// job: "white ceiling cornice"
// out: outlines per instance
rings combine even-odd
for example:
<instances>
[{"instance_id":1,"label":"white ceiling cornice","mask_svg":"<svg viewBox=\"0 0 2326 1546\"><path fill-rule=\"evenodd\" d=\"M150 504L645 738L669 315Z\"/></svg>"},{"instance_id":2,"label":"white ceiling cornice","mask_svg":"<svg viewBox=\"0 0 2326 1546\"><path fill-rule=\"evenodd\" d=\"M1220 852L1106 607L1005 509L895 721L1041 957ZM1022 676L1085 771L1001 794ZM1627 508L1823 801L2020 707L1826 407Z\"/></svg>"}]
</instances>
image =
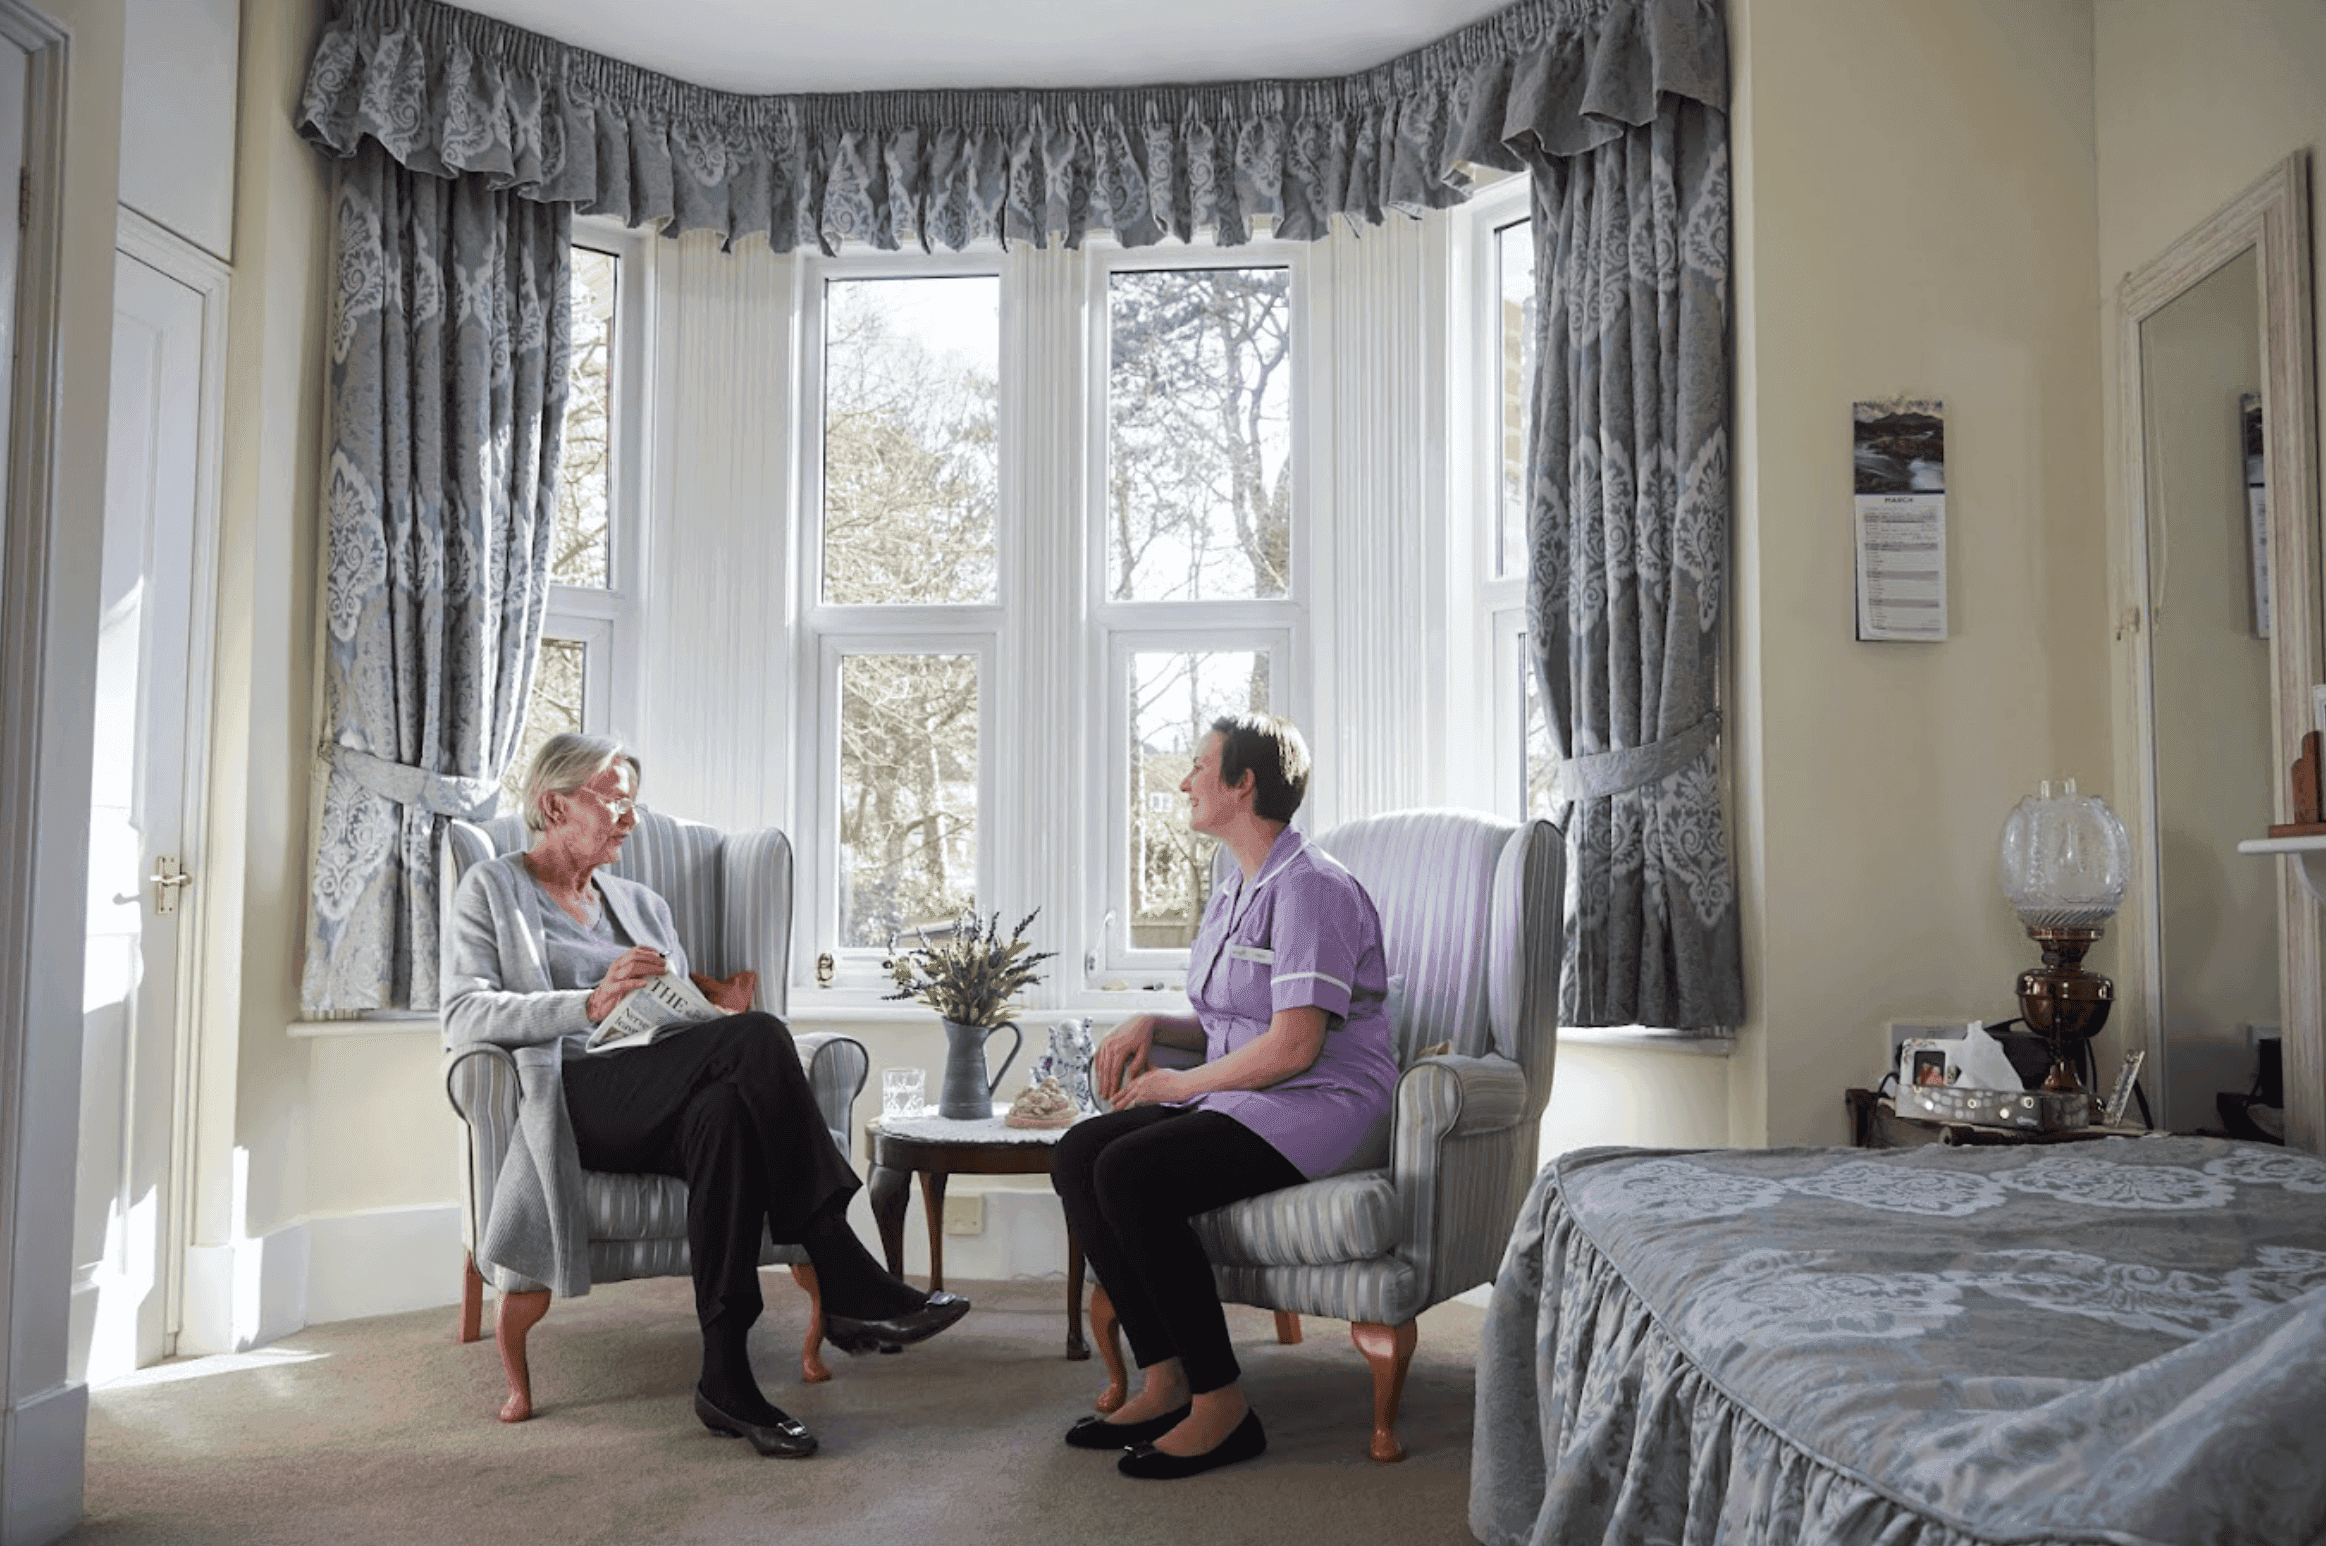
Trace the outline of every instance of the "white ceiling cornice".
<instances>
[{"instance_id":1,"label":"white ceiling cornice","mask_svg":"<svg viewBox=\"0 0 2326 1546\"><path fill-rule=\"evenodd\" d=\"M1093 87L1343 75L1375 66L1502 8L1509 0L850 0L815 4L779 0L461 0L462 7L675 78L718 89L749 94L994 87Z\"/></svg>"}]
</instances>

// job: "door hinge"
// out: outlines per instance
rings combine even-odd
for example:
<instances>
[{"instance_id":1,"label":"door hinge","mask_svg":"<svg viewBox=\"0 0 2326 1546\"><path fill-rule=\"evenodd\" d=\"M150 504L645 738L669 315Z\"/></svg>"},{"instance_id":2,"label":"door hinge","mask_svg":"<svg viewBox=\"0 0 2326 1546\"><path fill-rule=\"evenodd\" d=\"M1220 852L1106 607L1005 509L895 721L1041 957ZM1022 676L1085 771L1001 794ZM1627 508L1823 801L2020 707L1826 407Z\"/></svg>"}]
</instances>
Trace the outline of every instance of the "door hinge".
<instances>
[{"instance_id":1,"label":"door hinge","mask_svg":"<svg viewBox=\"0 0 2326 1546\"><path fill-rule=\"evenodd\" d=\"M175 856L160 856L154 862L154 872L146 878L154 888L154 911L157 916L171 915L177 910L181 890L192 883L191 875L184 873L180 859Z\"/></svg>"}]
</instances>

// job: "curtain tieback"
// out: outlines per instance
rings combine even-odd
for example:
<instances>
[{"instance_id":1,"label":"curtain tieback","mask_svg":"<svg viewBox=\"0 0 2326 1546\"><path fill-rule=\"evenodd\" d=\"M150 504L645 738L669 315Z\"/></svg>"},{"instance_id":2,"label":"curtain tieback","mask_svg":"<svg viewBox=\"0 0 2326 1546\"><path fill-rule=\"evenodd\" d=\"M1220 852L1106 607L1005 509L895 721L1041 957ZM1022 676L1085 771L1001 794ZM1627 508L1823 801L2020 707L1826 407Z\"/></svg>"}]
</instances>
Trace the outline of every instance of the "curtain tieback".
<instances>
[{"instance_id":1,"label":"curtain tieback","mask_svg":"<svg viewBox=\"0 0 2326 1546\"><path fill-rule=\"evenodd\" d=\"M1551 795L1558 800L1601 799L1661 781L1689 765L1704 753L1720 730L1721 714L1713 709L1680 732L1639 746L1569 758L1557 764L1550 773Z\"/></svg>"},{"instance_id":2,"label":"curtain tieback","mask_svg":"<svg viewBox=\"0 0 2326 1546\"><path fill-rule=\"evenodd\" d=\"M488 821L496 814L502 790L497 780L440 774L384 759L353 747L332 743L322 748L325 756L337 771L344 773L370 793L404 806L474 822Z\"/></svg>"}]
</instances>

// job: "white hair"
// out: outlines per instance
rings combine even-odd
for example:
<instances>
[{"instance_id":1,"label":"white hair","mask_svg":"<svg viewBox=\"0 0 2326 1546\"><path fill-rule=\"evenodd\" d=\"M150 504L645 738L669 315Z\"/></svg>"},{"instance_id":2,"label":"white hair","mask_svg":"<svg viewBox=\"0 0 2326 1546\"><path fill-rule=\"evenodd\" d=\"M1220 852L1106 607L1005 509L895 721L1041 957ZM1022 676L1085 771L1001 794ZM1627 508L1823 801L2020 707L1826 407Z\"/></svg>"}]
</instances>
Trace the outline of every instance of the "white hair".
<instances>
[{"instance_id":1,"label":"white hair","mask_svg":"<svg viewBox=\"0 0 2326 1546\"><path fill-rule=\"evenodd\" d=\"M629 764L634 788L641 772L638 757L613 738L568 732L550 736L538 749L524 782L521 806L527 828L536 835L547 830L548 823L542 802L551 795L572 793L618 761Z\"/></svg>"}]
</instances>

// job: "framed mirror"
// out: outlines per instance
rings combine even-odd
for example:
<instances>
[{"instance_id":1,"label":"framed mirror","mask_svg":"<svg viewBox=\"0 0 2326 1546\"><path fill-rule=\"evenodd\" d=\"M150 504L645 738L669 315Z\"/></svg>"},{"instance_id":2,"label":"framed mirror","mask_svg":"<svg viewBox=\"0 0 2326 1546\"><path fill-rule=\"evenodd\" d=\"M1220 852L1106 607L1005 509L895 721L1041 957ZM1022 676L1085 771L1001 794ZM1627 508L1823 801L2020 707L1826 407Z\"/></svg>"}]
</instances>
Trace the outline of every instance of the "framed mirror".
<instances>
[{"instance_id":1,"label":"framed mirror","mask_svg":"<svg viewBox=\"0 0 2326 1546\"><path fill-rule=\"evenodd\" d=\"M2321 628L2308 168L2306 152L2289 157L2122 284L2119 300L2118 372L2124 518L2117 550L2118 640L2129 647L2130 762L2122 770L2136 855L2122 975L2138 988L2120 1032L2127 1050L2146 1045L2144 1084L2159 1128L2224 1130L2218 1097L2249 1091L2261 1062L2260 1040L2275 1035L2282 1063L2284 1140L2292 1147L2326 1153L2326 956L2321 947L2321 907L2303 883L2301 862L2237 849L2294 819L2291 768L2316 721L2311 686L2326 680Z\"/></svg>"}]
</instances>

